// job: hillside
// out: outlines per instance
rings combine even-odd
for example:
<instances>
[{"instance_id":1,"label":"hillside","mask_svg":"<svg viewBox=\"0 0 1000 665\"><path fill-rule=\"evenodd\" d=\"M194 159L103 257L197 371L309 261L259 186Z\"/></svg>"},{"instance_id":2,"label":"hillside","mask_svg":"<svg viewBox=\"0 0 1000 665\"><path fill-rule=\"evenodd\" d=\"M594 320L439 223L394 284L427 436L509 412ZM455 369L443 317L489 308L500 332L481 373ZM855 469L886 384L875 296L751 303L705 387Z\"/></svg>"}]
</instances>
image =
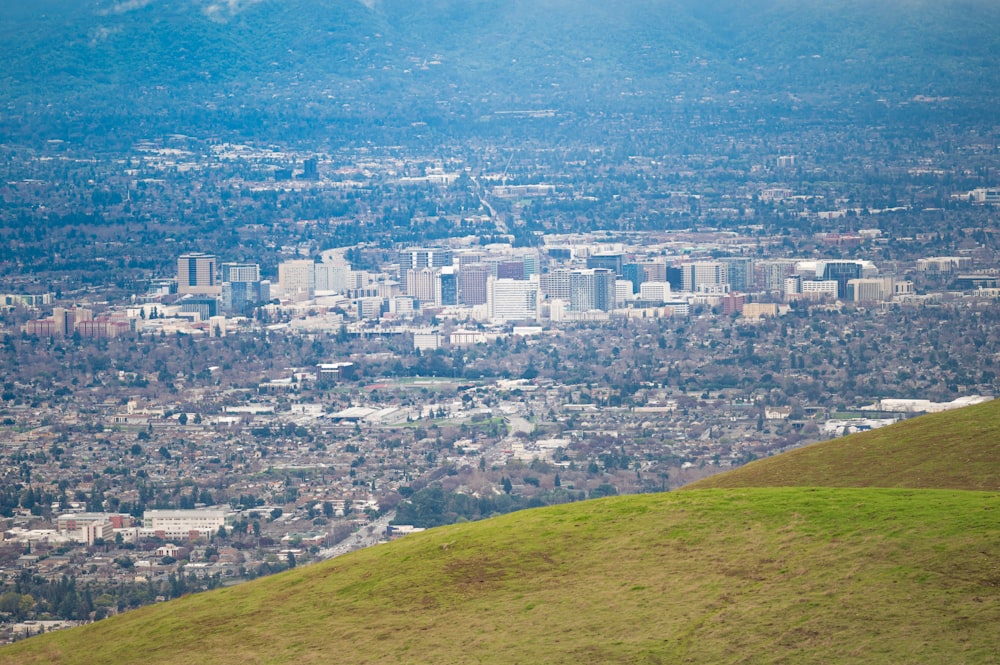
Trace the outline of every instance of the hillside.
<instances>
[{"instance_id":1,"label":"hillside","mask_svg":"<svg viewBox=\"0 0 1000 665\"><path fill-rule=\"evenodd\" d=\"M713 0L631 0L612 6L595 0L526 2L436 0L360 2L353 0L177 0L96 0L92 2L14 0L0 5L0 79L8 133L39 131L39 118L65 131L101 136L110 127L148 137L150 130L277 132L285 140L323 136L329 127L354 122L410 125L415 119L450 126L454 132L483 131L475 121L499 110L553 108L568 114L638 113L671 114L714 108L716 112L795 114L811 110L826 118L864 117L887 104L909 107L916 96L968 113L992 109L992 92L1000 82L993 55L1000 50L1000 5L982 0L959 2L845 0L839 3ZM920 104L924 114L935 104Z\"/></svg>"},{"instance_id":2,"label":"hillside","mask_svg":"<svg viewBox=\"0 0 1000 665\"><path fill-rule=\"evenodd\" d=\"M933 488L1000 491L1000 476L997 459L1000 452L1000 399L954 411L922 416L885 428L836 439L793 450L775 457L759 460L731 472L708 478L689 485L683 489L796 486Z\"/></svg>"},{"instance_id":3,"label":"hillside","mask_svg":"<svg viewBox=\"0 0 1000 665\"><path fill-rule=\"evenodd\" d=\"M3 663L430 663L630 663L647 662L730 663L869 663L873 662L998 663L1000 639L1000 498L995 494L948 491L762 489L688 492L615 498L519 513L485 521L432 530L340 559L220 591L191 596L76 629L33 638L0 651Z\"/></svg>"},{"instance_id":4,"label":"hillside","mask_svg":"<svg viewBox=\"0 0 1000 665\"><path fill-rule=\"evenodd\" d=\"M337 559L245 584L139 610L84 627L34 638L0 650L2 663L381 663L385 662L444 663L870 663L874 662L995 663L1000 661L1000 493L951 489L811 488L712 489L613 498L521 512L485 521L435 529ZM922 457L945 486L962 487L956 468L978 458L982 475L998 475L998 456L977 457L994 432L996 408L989 405L909 421L891 429L895 457ZM829 473L859 481L885 452L866 435L838 441L857 449L842 474L828 461ZM937 447L927 445L951 429L965 434ZM979 474L967 481L978 488Z\"/></svg>"}]
</instances>

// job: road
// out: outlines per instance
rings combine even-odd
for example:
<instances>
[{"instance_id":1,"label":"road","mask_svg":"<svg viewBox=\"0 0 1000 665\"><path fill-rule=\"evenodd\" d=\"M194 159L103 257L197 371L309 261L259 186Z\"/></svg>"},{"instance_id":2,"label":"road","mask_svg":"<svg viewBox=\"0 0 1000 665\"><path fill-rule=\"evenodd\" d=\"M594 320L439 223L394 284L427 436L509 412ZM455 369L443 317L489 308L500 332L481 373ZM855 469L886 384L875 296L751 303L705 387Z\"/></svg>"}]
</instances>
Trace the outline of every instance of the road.
<instances>
[{"instance_id":1,"label":"road","mask_svg":"<svg viewBox=\"0 0 1000 665\"><path fill-rule=\"evenodd\" d=\"M355 550L361 549L384 542L386 528L395 516L395 511L391 511L368 525L363 527L332 547L319 551L315 557L319 560L324 560L343 555Z\"/></svg>"}]
</instances>

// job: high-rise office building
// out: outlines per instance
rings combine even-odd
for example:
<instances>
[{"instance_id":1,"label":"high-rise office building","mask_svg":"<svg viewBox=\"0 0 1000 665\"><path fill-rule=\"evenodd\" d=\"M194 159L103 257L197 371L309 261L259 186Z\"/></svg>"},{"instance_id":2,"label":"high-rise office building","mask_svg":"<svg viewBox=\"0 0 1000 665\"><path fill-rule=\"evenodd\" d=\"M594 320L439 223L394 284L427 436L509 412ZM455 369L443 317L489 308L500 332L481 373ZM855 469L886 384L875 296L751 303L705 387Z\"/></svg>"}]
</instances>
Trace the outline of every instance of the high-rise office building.
<instances>
[{"instance_id":1,"label":"high-rise office building","mask_svg":"<svg viewBox=\"0 0 1000 665\"><path fill-rule=\"evenodd\" d=\"M858 302L878 302L891 300L896 291L895 286L895 280L891 277L884 277L880 278L862 278L849 280L847 286L846 299Z\"/></svg>"},{"instance_id":2,"label":"high-rise office building","mask_svg":"<svg viewBox=\"0 0 1000 665\"><path fill-rule=\"evenodd\" d=\"M331 263L320 263L315 265L314 269L315 275L315 285L316 291L320 291L342 293L347 290L349 276L351 272L349 265L343 265Z\"/></svg>"},{"instance_id":3,"label":"high-rise office building","mask_svg":"<svg viewBox=\"0 0 1000 665\"><path fill-rule=\"evenodd\" d=\"M536 277L527 280L503 278L498 279L490 277L488 288L488 314L491 320L520 321L537 319L538 281Z\"/></svg>"},{"instance_id":4,"label":"high-rise office building","mask_svg":"<svg viewBox=\"0 0 1000 665\"><path fill-rule=\"evenodd\" d=\"M496 267L496 277L502 279L525 279L525 267L523 261L515 261L509 260L499 262Z\"/></svg>"},{"instance_id":5,"label":"high-rise office building","mask_svg":"<svg viewBox=\"0 0 1000 665\"><path fill-rule=\"evenodd\" d=\"M750 290L753 284L753 260L748 257L724 257L719 260L725 265L728 282L732 291L739 292L746 292Z\"/></svg>"},{"instance_id":6,"label":"high-rise office building","mask_svg":"<svg viewBox=\"0 0 1000 665\"><path fill-rule=\"evenodd\" d=\"M487 287L490 271L486 266L476 264L474 265L463 265L460 269L458 274L459 298L461 303L467 306L472 306L486 304L488 296Z\"/></svg>"},{"instance_id":7,"label":"high-rise office building","mask_svg":"<svg viewBox=\"0 0 1000 665\"><path fill-rule=\"evenodd\" d=\"M306 259L281 262L279 266L279 286L283 298L298 302L309 300L315 296L315 261Z\"/></svg>"},{"instance_id":8,"label":"high-rise office building","mask_svg":"<svg viewBox=\"0 0 1000 665\"><path fill-rule=\"evenodd\" d=\"M641 300L655 302L665 302L671 298L671 285L667 282L644 282L640 287L640 296Z\"/></svg>"},{"instance_id":9,"label":"high-rise office building","mask_svg":"<svg viewBox=\"0 0 1000 665\"><path fill-rule=\"evenodd\" d=\"M246 263L222 263L221 268L221 307L224 312L232 314L248 314L252 308L267 301L270 297L269 284L262 290L261 285L259 265Z\"/></svg>"},{"instance_id":10,"label":"high-rise office building","mask_svg":"<svg viewBox=\"0 0 1000 665\"><path fill-rule=\"evenodd\" d=\"M638 292L641 284L645 281L650 281L645 278L645 272L642 266L636 263L623 264L622 273L623 278L631 282L633 287L633 293Z\"/></svg>"},{"instance_id":11,"label":"high-rise office building","mask_svg":"<svg viewBox=\"0 0 1000 665\"><path fill-rule=\"evenodd\" d=\"M251 282L222 282L221 307L224 312L231 314L246 315L256 306L266 303L270 300L270 282L266 280Z\"/></svg>"},{"instance_id":12,"label":"high-rise office building","mask_svg":"<svg viewBox=\"0 0 1000 665\"><path fill-rule=\"evenodd\" d=\"M217 281L217 256L203 253L189 253L179 256L177 264L178 294L217 295L221 294L221 283Z\"/></svg>"},{"instance_id":13,"label":"high-rise office building","mask_svg":"<svg viewBox=\"0 0 1000 665\"><path fill-rule=\"evenodd\" d=\"M597 254L588 257L586 263L587 269L605 269L613 271L614 274L620 277L623 275L623 256L620 254Z\"/></svg>"},{"instance_id":14,"label":"high-rise office building","mask_svg":"<svg viewBox=\"0 0 1000 665\"><path fill-rule=\"evenodd\" d=\"M522 261L524 268L524 279L528 279L532 275L538 274L538 255L535 253L527 253L522 256Z\"/></svg>"},{"instance_id":15,"label":"high-rise office building","mask_svg":"<svg viewBox=\"0 0 1000 665\"><path fill-rule=\"evenodd\" d=\"M849 281L855 279L859 279L863 277L863 264L859 261L828 261L823 264L822 274L817 274L817 279L821 276L823 280L832 280L837 282L837 296L840 298L847 298L847 286Z\"/></svg>"},{"instance_id":16,"label":"high-rise office building","mask_svg":"<svg viewBox=\"0 0 1000 665\"><path fill-rule=\"evenodd\" d=\"M302 179L309 180L318 180L319 178L318 159L315 157L311 157L304 160L303 167Z\"/></svg>"},{"instance_id":17,"label":"high-rise office building","mask_svg":"<svg viewBox=\"0 0 1000 665\"><path fill-rule=\"evenodd\" d=\"M453 306L458 304L458 274L453 267L446 267L441 269L439 276L440 290L440 304L444 306Z\"/></svg>"}]
</instances>

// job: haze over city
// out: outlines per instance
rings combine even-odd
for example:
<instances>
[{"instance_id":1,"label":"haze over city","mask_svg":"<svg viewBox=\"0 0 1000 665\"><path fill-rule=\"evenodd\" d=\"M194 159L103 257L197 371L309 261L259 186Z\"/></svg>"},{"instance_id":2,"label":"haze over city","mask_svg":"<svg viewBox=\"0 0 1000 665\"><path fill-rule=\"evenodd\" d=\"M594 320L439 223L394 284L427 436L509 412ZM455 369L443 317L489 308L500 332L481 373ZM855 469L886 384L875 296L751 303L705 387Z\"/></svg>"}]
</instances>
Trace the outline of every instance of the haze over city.
<instances>
[{"instance_id":1,"label":"haze over city","mask_svg":"<svg viewBox=\"0 0 1000 665\"><path fill-rule=\"evenodd\" d=\"M434 527L609 496L666 492L792 449L992 400L998 388L1000 148L996 118L1000 9L995 3L867 2L505 2L304 0L43 2L0 7L0 639L6 641L108 619L135 608L319 562Z\"/></svg>"}]
</instances>

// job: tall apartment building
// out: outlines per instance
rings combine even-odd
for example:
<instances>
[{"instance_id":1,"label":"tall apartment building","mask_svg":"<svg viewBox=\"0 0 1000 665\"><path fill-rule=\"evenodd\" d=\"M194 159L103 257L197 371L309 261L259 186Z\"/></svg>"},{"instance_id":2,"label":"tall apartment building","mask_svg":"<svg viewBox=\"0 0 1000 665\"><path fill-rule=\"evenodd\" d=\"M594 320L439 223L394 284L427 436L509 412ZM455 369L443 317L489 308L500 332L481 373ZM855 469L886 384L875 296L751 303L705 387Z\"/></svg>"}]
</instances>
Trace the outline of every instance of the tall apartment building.
<instances>
[{"instance_id":1,"label":"tall apartment building","mask_svg":"<svg viewBox=\"0 0 1000 665\"><path fill-rule=\"evenodd\" d=\"M411 296L417 299L422 304L440 304L440 298L436 295L438 291L438 272L428 267L418 269L410 269L406 271L406 287L404 291L405 295Z\"/></svg>"},{"instance_id":2,"label":"tall apartment building","mask_svg":"<svg viewBox=\"0 0 1000 665\"><path fill-rule=\"evenodd\" d=\"M398 256L401 287L404 293L408 293L406 281L408 270L420 270L424 268L439 268L452 265L454 257L453 250L444 248L408 248L399 251Z\"/></svg>"},{"instance_id":3,"label":"tall apartment building","mask_svg":"<svg viewBox=\"0 0 1000 665\"><path fill-rule=\"evenodd\" d=\"M727 280L730 285L731 290L737 292L746 292L750 290L753 285L754 277L754 269L753 260L748 257L725 257L718 260L726 266Z\"/></svg>"},{"instance_id":4,"label":"tall apartment building","mask_svg":"<svg viewBox=\"0 0 1000 665\"><path fill-rule=\"evenodd\" d=\"M615 290L616 277L614 271L607 269L588 269L570 273L570 311L583 312L594 310L611 311L615 306L616 297Z\"/></svg>"},{"instance_id":5,"label":"tall apartment building","mask_svg":"<svg viewBox=\"0 0 1000 665\"><path fill-rule=\"evenodd\" d=\"M618 308L623 307L626 302L633 299L635 294L634 284L630 280L624 279L620 279L615 282L616 297L615 302L615 307Z\"/></svg>"},{"instance_id":6,"label":"tall apartment building","mask_svg":"<svg viewBox=\"0 0 1000 665\"><path fill-rule=\"evenodd\" d=\"M787 259L757 261L754 265L754 289L772 292L780 292L784 290L786 279L794 273L796 261Z\"/></svg>"},{"instance_id":7,"label":"tall apartment building","mask_svg":"<svg viewBox=\"0 0 1000 665\"><path fill-rule=\"evenodd\" d=\"M221 263L221 282L239 282L248 283L260 281L260 271L259 264L241 263Z\"/></svg>"},{"instance_id":8,"label":"tall apartment building","mask_svg":"<svg viewBox=\"0 0 1000 665\"><path fill-rule=\"evenodd\" d=\"M727 264L717 261L712 262L694 262L681 265L682 291L697 291L700 286L725 284L729 282Z\"/></svg>"},{"instance_id":9,"label":"tall apartment building","mask_svg":"<svg viewBox=\"0 0 1000 665\"><path fill-rule=\"evenodd\" d=\"M221 284L217 279L217 257L211 254L199 253L190 253L179 256L177 262L177 272L178 294L210 295L215 296L221 294Z\"/></svg>"},{"instance_id":10,"label":"tall apartment building","mask_svg":"<svg viewBox=\"0 0 1000 665\"><path fill-rule=\"evenodd\" d=\"M559 268L543 274L539 275L539 283L541 292L550 299L559 299L568 301L570 297L570 280L571 270L563 268Z\"/></svg>"}]
</instances>

